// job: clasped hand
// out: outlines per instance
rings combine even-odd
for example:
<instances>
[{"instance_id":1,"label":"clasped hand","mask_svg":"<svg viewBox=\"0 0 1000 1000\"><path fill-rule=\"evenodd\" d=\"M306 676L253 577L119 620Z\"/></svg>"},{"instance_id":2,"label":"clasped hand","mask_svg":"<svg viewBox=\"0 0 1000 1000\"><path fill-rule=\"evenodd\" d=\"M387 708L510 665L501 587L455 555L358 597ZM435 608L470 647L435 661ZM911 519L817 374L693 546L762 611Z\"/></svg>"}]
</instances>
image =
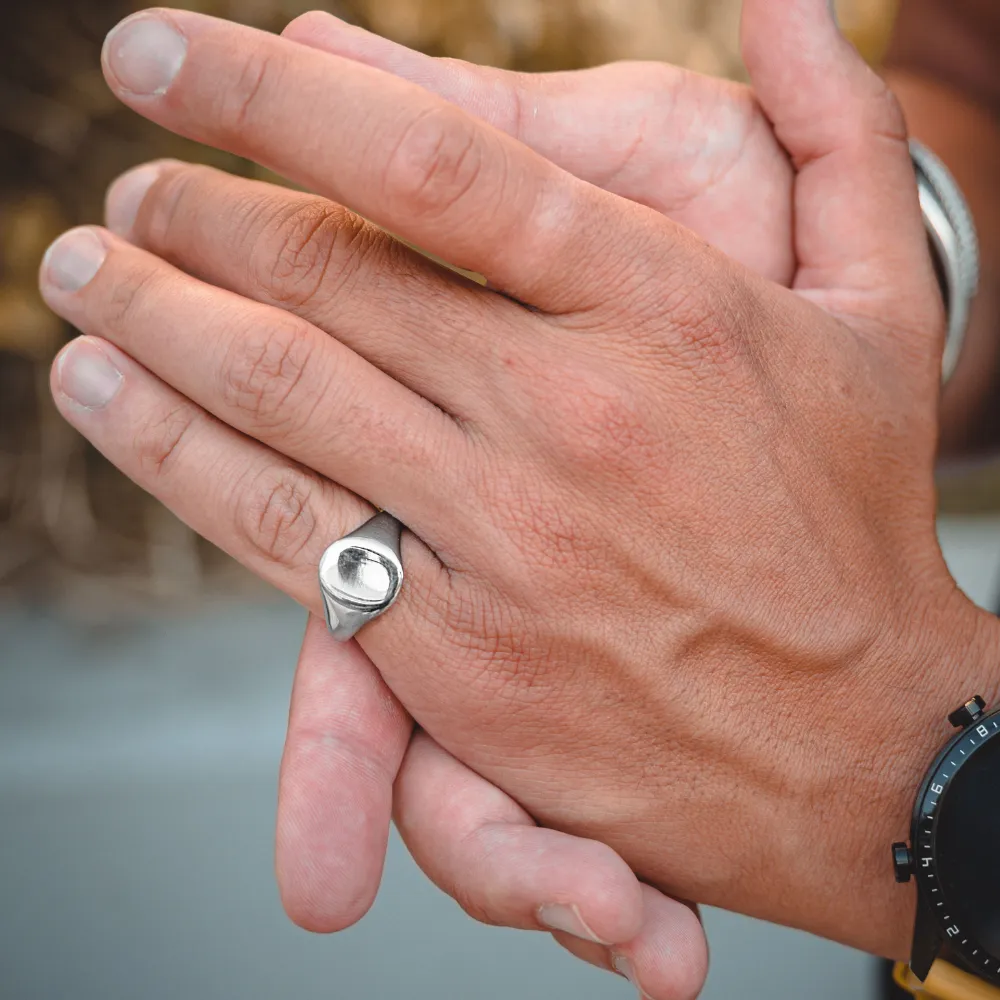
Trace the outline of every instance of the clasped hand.
<instances>
[{"instance_id":1,"label":"clasped hand","mask_svg":"<svg viewBox=\"0 0 1000 1000\"><path fill-rule=\"evenodd\" d=\"M252 158L318 193L304 195L173 162L148 165L120 180L109 195L109 229L77 229L53 245L41 272L47 302L85 333L55 363L52 390L64 415L118 466L205 536L318 614L318 556L378 505L403 521L407 582L398 604L343 651L333 649L314 619L302 654L282 781L279 870L286 906L302 924L327 931L358 919L377 889L390 811L425 870L482 919L554 931L577 955L626 973L650 997L693 996L704 975L705 948L694 911L668 897L717 904L887 954L904 954L910 898L893 888L885 847L904 832L910 796L935 744L940 709L978 689L996 645L993 625L957 592L935 543L933 481L942 322L898 106L837 32L823 0L747 0L744 47L754 91L655 66L622 66L534 80L425 58L316 14L297 21L279 38L183 11L147 11L119 25L105 47L105 75L123 102L169 129ZM387 232L489 279L485 289L413 252Z\"/></svg>"}]
</instances>

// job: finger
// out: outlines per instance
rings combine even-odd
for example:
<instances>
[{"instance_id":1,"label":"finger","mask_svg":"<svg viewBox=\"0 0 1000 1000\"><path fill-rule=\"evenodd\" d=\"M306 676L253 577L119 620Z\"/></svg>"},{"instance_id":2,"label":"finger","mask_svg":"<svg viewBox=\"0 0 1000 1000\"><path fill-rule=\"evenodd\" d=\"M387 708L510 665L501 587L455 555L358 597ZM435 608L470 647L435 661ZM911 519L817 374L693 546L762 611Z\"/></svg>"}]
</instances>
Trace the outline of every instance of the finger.
<instances>
[{"instance_id":1,"label":"finger","mask_svg":"<svg viewBox=\"0 0 1000 1000\"><path fill-rule=\"evenodd\" d=\"M530 816L506 794L464 766L421 732L414 737L396 781L394 818L403 839L426 874L479 921L524 929L562 930L601 944L630 940L641 928L642 902L639 884L626 864L607 846L536 826Z\"/></svg>"},{"instance_id":2,"label":"finger","mask_svg":"<svg viewBox=\"0 0 1000 1000\"><path fill-rule=\"evenodd\" d=\"M696 911L686 904L670 898L647 885L642 885L644 916L642 929L636 937L626 944L612 949L612 964L616 971L630 979L642 995L659 1000L693 1000L702 992L708 972L708 948L704 930Z\"/></svg>"},{"instance_id":3,"label":"finger","mask_svg":"<svg viewBox=\"0 0 1000 1000\"><path fill-rule=\"evenodd\" d=\"M671 905L666 912L654 905L645 906L645 926L633 945L606 948L558 931L552 935L556 942L573 956L598 968L614 972L631 982L641 998L652 1000L689 1000L700 995L707 977L708 951L704 935L692 910L684 906L685 914L671 900L667 900ZM661 895L644 884L643 891Z\"/></svg>"},{"instance_id":4,"label":"finger","mask_svg":"<svg viewBox=\"0 0 1000 1000\"><path fill-rule=\"evenodd\" d=\"M589 125L576 107L576 114L563 118L558 108L549 105L550 98L558 101L576 74L520 74L448 58L435 58L351 24L327 12L316 10L303 14L291 22L281 34L286 39L393 74L430 91L533 148L542 155L592 183L621 165L621 150L636 139L637 120L621 115L621 141L610 135L608 143L592 149L590 157L581 155L579 144L587 139ZM583 98L584 94L576 92L572 96Z\"/></svg>"},{"instance_id":5,"label":"finger","mask_svg":"<svg viewBox=\"0 0 1000 1000\"><path fill-rule=\"evenodd\" d=\"M411 734L411 720L356 642L344 644L332 640L321 618L309 618L294 682L287 735L280 773L276 849L276 872L283 905L291 918L306 929L322 933L337 931L357 923L374 902L384 865L392 808L392 786Z\"/></svg>"},{"instance_id":6,"label":"finger","mask_svg":"<svg viewBox=\"0 0 1000 1000\"><path fill-rule=\"evenodd\" d=\"M119 178L107 193L107 218L114 232L204 281L294 313L336 337L380 369L454 415L471 418L487 378L484 368L491 356L481 331L503 324L503 340L515 349L527 325L536 337L542 320L424 259L376 227L324 198L173 161L142 165ZM516 314L519 323L505 323L503 318Z\"/></svg>"},{"instance_id":7,"label":"finger","mask_svg":"<svg viewBox=\"0 0 1000 1000\"><path fill-rule=\"evenodd\" d=\"M452 474L440 456L461 454L462 433L451 419L317 328L276 308L268 307L198 281L103 230L85 228L72 231L53 243L42 266L41 287L47 304L83 332L112 341L179 391L235 428L270 445L402 517L412 529L423 524L422 514L439 524L443 499L429 497Z\"/></svg>"},{"instance_id":8,"label":"finger","mask_svg":"<svg viewBox=\"0 0 1000 1000\"><path fill-rule=\"evenodd\" d=\"M880 325L901 325L912 348L925 357L928 338L941 336L940 307L926 243L901 110L885 83L865 63L837 29L828 0L746 0L743 10L743 51L756 94L798 170L795 199L797 247L800 269L795 285L831 308L875 320ZM913 343L917 330L924 335Z\"/></svg>"},{"instance_id":9,"label":"finger","mask_svg":"<svg viewBox=\"0 0 1000 1000\"><path fill-rule=\"evenodd\" d=\"M703 929L693 910L664 896L648 886L643 885L644 901L644 925L639 935L630 944L607 948L562 932L556 932L551 936L569 953L595 967L615 972L632 983L641 997L653 1000L689 1000L700 995L707 977L708 965L708 948ZM659 904L666 899L666 908Z\"/></svg>"},{"instance_id":10,"label":"finger","mask_svg":"<svg viewBox=\"0 0 1000 1000\"><path fill-rule=\"evenodd\" d=\"M487 276L494 286L538 307L558 312L583 308L620 294L624 260L605 260L609 215L619 219L622 204L416 85L353 61L338 58L259 31L188 12L159 10L131 16L110 34L104 50L105 73L112 88L130 107L174 131L251 158L343 204L425 250Z\"/></svg>"},{"instance_id":11,"label":"finger","mask_svg":"<svg viewBox=\"0 0 1000 1000\"><path fill-rule=\"evenodd\" d=\"M616 971L612 963L612 954L609 947L595 943L565 932L554 931L551 936L558 945L575 957L597 968L612 972Z\"/></svg>"},{"instance_id":12,"label":"finger","mask_svg":"<svg viewBox=\"0 0 1000 1000\"><path fill-rule=\"evenodd\" d=\"M53 365L51 383L54 400L62 415L119 469L167 506L192 529L227 552L266 582L280 589L317 616L323 613L316 575L320 557L330 543L370 518L373 509L353 494L233 430L175 391L109 342L82 336L63 348ZM442 567L426 547L406 531L403 536L403 556L408 578L391 612L367 626L364 634L377 636L391 617L410 643L431 640L422 608L441 600L439 590L446 585Z\"/></svg>"},{"instance_id":13,"label":"finger","mask_svg":"<svg viewBox=\"0 0 1000 1000\"><path fill-rule=\"evenodd\" d=\"M791 241L761 251L760 233L772 230L791 231L791 172L787 159L749 87L662 63L616 63L579 72L520 73L427 55L343 21L329 13L315 10L292 21L282 34L290 40L397 75L431 91L518 140L577 177L664 214L691 229L730 256L771 279L787 284L794 270ZM731 224L736 214L743 224Z\"/></svg>"},{"instance_id":14,"label":"finger","mask_svg":"<svg viewBox=\"0 0 1000 1000\"><path fill-rule=\"evenodd\" d=\"M627 976L644 994L659 1000L684 1000L696 996L704 982L707 960L703 929L692 909L640 884L623 860L605 845L537 827L531 817L502 791L460 763L420 731L414 736L395 783L394 818L402 837L425 874L475 918L486 923L531 930L548 929L562 945L584 960Z\"/></svg>"}]
</instances>

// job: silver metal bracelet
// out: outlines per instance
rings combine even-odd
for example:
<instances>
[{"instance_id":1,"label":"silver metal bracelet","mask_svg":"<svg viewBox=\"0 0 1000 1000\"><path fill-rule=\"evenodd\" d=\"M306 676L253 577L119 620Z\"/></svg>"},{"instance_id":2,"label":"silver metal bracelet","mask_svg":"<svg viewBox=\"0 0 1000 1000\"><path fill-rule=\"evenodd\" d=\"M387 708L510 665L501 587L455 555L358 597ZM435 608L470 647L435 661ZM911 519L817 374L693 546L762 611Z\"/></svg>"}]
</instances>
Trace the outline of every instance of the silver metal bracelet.
<instances>
[{"instance_id":1,"label":"silver metal bracelet","mask_svg":"<svg viewBox=\"0 0 1000 1000\"><path fill-rule=\"evenodd\" d=\"M959 359L979 281L979 245L974 221L960 188L943 162L925 146L911 139L909 146L917 180L920 204L932 254L947 312L947 332L943 359L942 378L946 383L955 370Z\"/></svg>"}]
</instances>

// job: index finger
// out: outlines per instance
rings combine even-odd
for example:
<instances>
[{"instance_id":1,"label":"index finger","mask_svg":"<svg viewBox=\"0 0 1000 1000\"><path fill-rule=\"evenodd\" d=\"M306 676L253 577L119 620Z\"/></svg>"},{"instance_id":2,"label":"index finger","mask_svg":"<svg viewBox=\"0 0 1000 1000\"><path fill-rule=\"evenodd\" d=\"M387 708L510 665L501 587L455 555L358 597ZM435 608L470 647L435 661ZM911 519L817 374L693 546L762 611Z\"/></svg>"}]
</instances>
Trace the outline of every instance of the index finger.
<instances>
[{"instance_id":1,"label":"index finger","mask_svg":"<svg viewBox=\"0 0 1000 1000\"><path fill-rule=\"evenodd\" d=\"M609 238L609 216L650 211L618 199L576 179L515 140L412 83L366 65L326 53L263 32L195 13L159 9L132 15L108 35L103 58L106 76L115 93L136 111L174 131L252 159L343 204L439 257L486 275L494 286L543 310L559 313L585 309L622 292L621 267L603 250Z\"/></svg>"}]
</instances>

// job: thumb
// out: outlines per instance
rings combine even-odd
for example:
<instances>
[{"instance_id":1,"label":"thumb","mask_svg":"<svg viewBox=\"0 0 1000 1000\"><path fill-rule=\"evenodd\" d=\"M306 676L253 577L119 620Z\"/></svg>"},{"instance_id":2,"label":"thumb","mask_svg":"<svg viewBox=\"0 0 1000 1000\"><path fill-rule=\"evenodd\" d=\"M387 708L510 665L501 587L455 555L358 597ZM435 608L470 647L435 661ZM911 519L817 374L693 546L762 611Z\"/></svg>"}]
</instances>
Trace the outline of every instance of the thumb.
<instances>
[{"instance_id":1,"label":"thumb","mask_svg":"<svg viewBox=\"0 0 1000 1000\"><path fill-rule=\"evenodd\" d=\"M292 21L282 34L286 39L396 75L434 93L527 146L576 177L673 218L759 273L787 284L791 274L789 167L748 88L664 64L625 62L579 71L548 73L521 73L426 55L321 12L311 12Z\"/></svg>"},{"instance_id":2,"label":"thumb","mask_svg":"<svg viewBox=\"0 0 1000 1000\"><path fill-rule=\"evenodd\" d=\"M828 0L745 0L742 29L743 53L756 95L797 170L795 190L795 234L799 268L795 286L832 311L871 319L874 329L900 329L915 352L926 358L929 341L942 338L942 308L925 236L902 111L888 87L840 33Z\"/></svg>"},{"instance_id":3,"label":"thumb","mask_svg":"<svg viewBox=\"0 0 1000 1000\"><path fill-rule=\"evenodd\" d=\"M641 146L643 121L657 105L669 105L672 90L680 90L686 73L665 67L655 78L640 82L634 67L614 66L582 72L538 74L512 72L453 59L432 57L348 23L328 13L317 11L302 15L289 24L282 34L286 39L393 74L434 93L478 119L515 138L577 177L604 188L609 179L619 182L629 166L630 152ZM631 115L622 111L625 102L638 106Z\"/></svg>"}]
</instances>

